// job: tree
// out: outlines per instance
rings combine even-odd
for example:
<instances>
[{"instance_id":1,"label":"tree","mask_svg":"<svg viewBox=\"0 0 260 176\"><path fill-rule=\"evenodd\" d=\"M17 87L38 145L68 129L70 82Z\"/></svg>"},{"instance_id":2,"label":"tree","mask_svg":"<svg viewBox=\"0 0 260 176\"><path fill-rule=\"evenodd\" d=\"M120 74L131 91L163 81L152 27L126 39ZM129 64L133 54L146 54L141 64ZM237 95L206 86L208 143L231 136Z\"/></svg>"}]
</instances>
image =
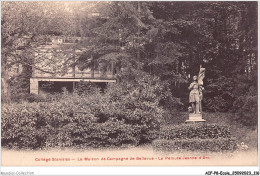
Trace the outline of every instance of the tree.
<instances>
[{"instance_id":1,"label":"tree","mask_svg":"<svg viewBox=\"0 0 260 176\"><path fill-rule=\"evenodd\" d=\"M155 18L169 23L176 32L168 33L162 37L168 40L175 44L175 48L179 50L181 54L177 59L181 69L172 69L177 67L172 65L170 70L180 74L186 81L188 75L194 75L198 73L199 65L206 67L206 76L205 81L206 87L205 96L205 110L216 111L226 111L231 109L237 96L235 92L237 79L237 75L245 75L245 69L248 74L253 67L256 68L256 63L255 59L256 53L256 28L255 24L257 24L256 15L256 7L255 3L246 2L242 3L238 2L155 2L149 6ZM172 85L172 90L178 94L183 91L183 86ZM165 63L169 64L160 58L156 61L157 68ZM163 68L157 72L161 74L168 69ZM174 80L173 75L167 78L167 80ZM162 47L165 49L162 53L166 53L167 47ZM171 48L176 54L176 49ZM183 95L184 99L188 95ZM167 44L164 40L163 44Z\"/></svg>"},{"instance_id":2,"label":"tree","mask_svg":"<svg viewBox=\"0 0 260 176\"><path fill-rule=\"evenodd\" d=\"M74 47L86 47L86 52L77 59L83 67L99 67L105 70L109 66L114 66L112 71L117 75L118 80L138 80L140 75L147 73L151 76L159 77L160 83L167 85L171 92L171 96L181 98L184 103L188 103L188 91L183 91L192 76L198 73L200 64L206 68L204 106L204 110L213 111L227 111L234 107L234 102L241 96L248 96L247 89L252 90L250 95L256 95L257 82L255 78L257 67L257 19L256 15L257 10L255 2L79 2L75 3L63 2L36 2L32 3L12 2L3 4L2 29L2 71L6 70L15 63L22 63L31 67L35 65L30 61L29 56L34 45L41 43L47 35L53 34L60 35L75 35L89 38L86 42ZM2 80L6 81L9 73L4 71ZM25 43L21 42L23 38L27 38ZM9 90L6 86L5 91Z\"/></svg>"},{"instance_id":3,"label":"tree","mask_svg":"<svg viewBox=\"0 0 260 176\"><path fill-rule=\"evenodd\" d=\"M1 31L2 43L1 47L2 65L2 91L3 99L8 102L11 99L9 82L10 76L10 72L14 65L21 65L25 68L26 67L34 67L34 69L38 69L44 71L40 68L35 66L33 63L34 48L46 41L46 36L56 34L66 34L77 33L66 26L73 26L72 20L72 17L65 11L69 8L66 9L66 4L58 2L2 2ZM30 75L26 74L30 77Z\"/></svg>"}]
</instances>

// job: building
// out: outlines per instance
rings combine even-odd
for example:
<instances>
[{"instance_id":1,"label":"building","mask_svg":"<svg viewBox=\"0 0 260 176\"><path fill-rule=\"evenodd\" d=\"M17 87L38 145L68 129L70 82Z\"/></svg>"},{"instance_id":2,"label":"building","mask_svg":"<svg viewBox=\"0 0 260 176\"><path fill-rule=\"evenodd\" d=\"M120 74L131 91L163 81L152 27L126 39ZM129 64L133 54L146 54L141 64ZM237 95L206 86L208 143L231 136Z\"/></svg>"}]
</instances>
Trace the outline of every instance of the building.
<instances>
[{"instance_id":1,"label":"building","mask_svg":"<svg viewBox=\"0 0 260 176\"><path fill-rule=\"evenodd\" d=\"M88 49L81 47L77 47L76 43L78 43L81 38L77 38L69 37L71 38L58 37L56 36L51 39L51 43L46 44L40 46L35 49L35 55L34 64L32 76L30 79L30 93L35 94L39 94L39 90L41 89L41 84L45 82L51 82L56 84L61 87L64 86L70 87L73 91L75 87L75 83L81 81L99 83L103 83L103 84L116 82L115 74L116 70L115 67L115 63L95 63L90 56L82 59L90 63L91 64L86 64L81 63L80 58L84 57L84 52Z\"/></svg>"}]
</instances>

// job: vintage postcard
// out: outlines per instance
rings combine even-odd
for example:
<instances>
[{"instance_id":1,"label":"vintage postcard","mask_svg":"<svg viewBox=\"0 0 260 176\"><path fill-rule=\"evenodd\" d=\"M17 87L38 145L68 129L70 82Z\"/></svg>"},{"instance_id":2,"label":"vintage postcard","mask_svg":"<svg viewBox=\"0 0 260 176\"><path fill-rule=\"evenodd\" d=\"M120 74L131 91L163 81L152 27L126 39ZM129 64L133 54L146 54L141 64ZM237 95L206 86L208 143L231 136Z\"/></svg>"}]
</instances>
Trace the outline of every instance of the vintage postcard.
<instances>
[{"instance_id":1,"label":"vintage postcard","mask_svg":"<svg viewBox=\"0 0 260 176\"><path fill-rule=\"evenodd\" d=\"M91 1L1 1L1 140L1 166L258 166L258 20L258 1L252 1ZM258 175L258 170L246 174Z\"/></svg>"}]
</instances>

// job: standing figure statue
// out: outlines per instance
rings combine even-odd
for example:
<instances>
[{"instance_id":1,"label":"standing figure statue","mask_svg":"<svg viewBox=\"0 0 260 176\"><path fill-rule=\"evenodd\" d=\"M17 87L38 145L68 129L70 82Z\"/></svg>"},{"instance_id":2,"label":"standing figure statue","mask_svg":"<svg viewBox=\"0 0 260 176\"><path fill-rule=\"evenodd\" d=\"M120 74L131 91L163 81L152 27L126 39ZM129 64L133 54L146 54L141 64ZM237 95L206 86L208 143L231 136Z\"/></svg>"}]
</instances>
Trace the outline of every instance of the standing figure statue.
<instances>
[{"instance_id":1,"label":"standing figure statue","mask_svg":"<svg viewBox=\"0 0 260 176\"><path fill-rule=\"evenodd\" d=\"M200 99L199 92L199 85L197 80L198 80L197 76L193 76L193 82L190 84L189 89L190 90L189 101L192 105L192 111L195 115L196 114L200 113L199 108Z\"/></svg>"},{"instance_id":2,"label":"standing figure statue","mask_svg":"<svg viewBox=\"0 0 260 176\"><path fill-rule=\"evenodd\" d=\"M199 76L193 76L193 82L190 84L189 89L190 90L189 101L192 105L192 112L195 114L200 114L202 111L202 107L201 103L203 95L202 92L204 90L203 83L203 79L205 76L205 68L202 68L200 65L200 71L198 75Z\"/></svg>"}]
</instances>

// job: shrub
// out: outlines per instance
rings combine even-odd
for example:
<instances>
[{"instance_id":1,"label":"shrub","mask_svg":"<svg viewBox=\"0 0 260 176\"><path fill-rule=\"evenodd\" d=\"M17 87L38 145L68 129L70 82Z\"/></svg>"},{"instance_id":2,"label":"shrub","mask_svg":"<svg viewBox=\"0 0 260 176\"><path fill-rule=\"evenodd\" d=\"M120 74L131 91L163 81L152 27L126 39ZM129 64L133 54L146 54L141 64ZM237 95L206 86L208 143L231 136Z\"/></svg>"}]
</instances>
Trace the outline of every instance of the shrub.
<instances>
[{"instance_id":1,"label":"shrub","mask_svg":"<svg viewBox=\"0 0 260 176\"><path fill-rule=\"evenodd\" d=\"M36 103L30 104L24 103L22 104L14 104L2 105L2 145L12 148L32 148L32 149L41 147L44 143L46 139L48 133L47 132L48 129L41 125L42 121L42 115L46 109L39 111L40 105Z\"/></svg>"},{"instance_id":2,"label":"shrub","mask_svg":"<svg viewBox=\"0 0 260 176\"><path fill-rule=\"evenodd\" d=\"M126 89L121 85L113 85L113 87L108 89L105 94L100 93L99 91L81 95L73 94L64 94L61 98L54 101L44 102L35 102L31 103L27 102L8 104L4 104L2 107L2 145L10 147L25 148L61 147L78 146L104 147L113 146L120 146L124 144L138 145L144 143L150 142L157 137L156 132L160 129L159 120L162 116L162 110L158 105L158 101L153 89L150 89L151 86L146 86L138 94L133 87Z\"/></svg>"},{"instance_id":3,"label":"shrub","mask_svg":"<svg viewBox=\"0 0 260 176\"><path fill-rule=\"evenodd\" d=\"M163 118L163 114L164 110L158 105L161 99L160 95L164 91L163 87L158 79L151 77L147 75L143 75L141 79L137 79L135 83L131 83L123 82L119 84L110 84L106 90L105 95L109 98L110 102L109 106L105 107L103 113L107 114L107 116L112 116L119 120L124 120L126 124L137 125L141 127L141 136L140 143L145 143L150 142L158 136L156 135L160 128L160 122Z\"/></svg>"},{"instance_id":4,"label":"shrub","mask_svg":"<svg viewBox=\"0 0 260 176\"><path fill-rule=\"evenodd\" d=\"M24 148L31 149L49 147L59 147L82 146L99 147L118 146L126 144L138 145L141 137L141 126L137 125L126 124L124 120L119 121L119 120L111 118L104 122L99 122L99 119L95 113L95 109L91 110L92 107L85 108L91 104L86 102L86 100L80 99L76 102L77 106L66 99L59 102L52 102L48 103L44 102L36 103L27 103L7 105L3 105L2 112L2 145L11 148Z\"/></svg>"},{"instance_id":5,"label":"shrub","mask_svg":"<svg viewBox=\"0 0 260 176\"><path fill-rule=\"evenodd\" d=\"M96 84L92 82L87 82L81 81L75 84L75 88L74 92L75 92L79 95L83 95L90 94L96 91L100 91L100 89Z\"/></svg>"},{"instance_id":6,"label":"shrub","mask_svg":"<svg viewBox=\"0 0 260 176\"><path fill-rule=\"evenodd\" d=\"M27 102L8 104L3 105L2 120L2 145L11 147L15 143L21 148L34 148L51 147L86 146L97 147L120 146L125 144L138 145L148 143L157 138L161 120L165 111L162 106L168 102L173 102L169 108L174 109L179 102L175 99L166 98L167 85L161 84L160 80L147 74L138 72L133 80L126 79L118 84L109 84L103 94L99 89L89 84L79 84L81 89L77 94L69 94L68 92L59 97L49 101L48 96L42 100L40 96L31 96L31 103ZM12 124L10 118L14 123Z\"/></svg>"},{"instance_id":7,"label":"shrub","mask_svg":"<svg viewBox=\"0 0 260 176\"><path fill-rule=\"evenodd\" d=\"M155 150L163 151L186 150L205 150L214 151L231 150L235 150L236 148L235 138L231 137L230 129L225 126L214 124L180 124L182 125L168 126L163 126L158 134L158 140L153 141L152 145Z\"/></svg>"},{"instance_id":8,"label":"shrub","mask_svg":"<svg viewBox=\"0 0 260 176\"><path fill-rule=\"evenodd\" d=\"M189 139L196 138L205 139L210 138L208 139L225 138L229 138L231 137L230 130L228 127L215 124L180 124L182 125L168 126L163 126L159 134L159 139L165 139L169 140L176 139Z\"/></svg>"},{"instance_id":9,"label":"shrub","mask_svg":"<svg viewBox=\"0 0 260 176\"><path fill-rule=\"evenodd\" d=\"M79 123L75 121L71 123L68 123L60 128L60 131L55 131L55 134L49 137L46 144L49 147L57 147L55 146L64 147L69 147L73 146L84 147L95 147L93 148L100 147L121 146L125 144L137 145L139 143L140 135L140 129L136 127L131 127L133 126L125 124L121 121L108 121L104 123L96 123L90 120L85 119Z\"/></svg>"},{"instance_id":10,"label":"shrub","mask_svg":"<svg viewBox=\"0 0 260 176\"><path fill-rule=\"evenodd\" d=\"M211 151L218 152L216 151L234 150L238 147L237 146L235 142L235 139L231 138L225 138L211 139L207 139L193 138L191 139L182 139L168 140L162 139L153 141L152 145L154 150L161 151L166 151L185 150L192 150Z\"/></svg>"}]
</instances>

